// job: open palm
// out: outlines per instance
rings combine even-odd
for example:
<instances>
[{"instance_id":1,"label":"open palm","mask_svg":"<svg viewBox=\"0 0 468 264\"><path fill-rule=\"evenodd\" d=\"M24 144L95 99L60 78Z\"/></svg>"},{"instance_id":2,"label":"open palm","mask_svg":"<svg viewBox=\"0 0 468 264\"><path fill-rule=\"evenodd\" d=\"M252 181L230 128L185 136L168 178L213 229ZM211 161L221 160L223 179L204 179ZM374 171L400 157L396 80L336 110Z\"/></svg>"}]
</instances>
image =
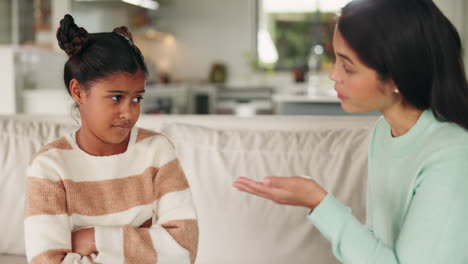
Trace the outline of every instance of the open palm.
<instances>
[{"instance_id":1,"label":"open palm","mask_svg":"<svg viewBox=\"0 0 468 264\"><path fill-rule=\"evenodd\" d=\"M258 182L244 177L240 177L233 182L233 186L242 191L256 195L273 201L279 204L301 206L313 209L317 206L326 195L326 191L318 184L314 180L303 177L296 176L290 177L276 177L270 176L265 178L260 182Z\"/></svg>"}]
</instances>

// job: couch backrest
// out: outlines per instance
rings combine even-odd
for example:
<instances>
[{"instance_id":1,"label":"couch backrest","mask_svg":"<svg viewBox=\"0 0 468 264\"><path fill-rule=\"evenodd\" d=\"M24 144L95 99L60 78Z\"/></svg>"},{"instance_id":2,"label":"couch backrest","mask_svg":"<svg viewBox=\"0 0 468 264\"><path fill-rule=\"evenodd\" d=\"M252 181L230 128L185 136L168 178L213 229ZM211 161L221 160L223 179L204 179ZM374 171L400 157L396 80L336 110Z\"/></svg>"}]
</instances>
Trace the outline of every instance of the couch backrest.
<instances>
[{"instance_id":1,"label":"couch backrest","mask_svg":"<svg viewBox=\"0 0 468 264\"><path fill-rule=\"evenodd\" d=\"M230 186L236 176L249 176L258 179L267 175L285 176L302 174L312 176L340 199L353 208L361 220L364 213L363 208L365 179L367 174L366 167L367 136L377 117L265 117L243 118L228 116L142 116L138 125L145 128L162 131L175 143L182 164L191 185L200 220L200 234L199 263L283 263L292 256L297 256L295 264L304 263L314 254L327 255L327 260L332 259L329 247L305 219L305 211L299 208L278 206L267 201L243 194ZM68 117L22 116L0 116L0 235L0 254L24 254L23 227L25 168L33 154L47 143L77 128L77 123ZM273 241L278 245L282 245L274 255L276 260L268 257Z\"/></svg>"},{"instance_id":2,"label":"couch backrest","mask_svg":"<svg viewBox=\"0 0 468 264\"><path fill-rule=\"evenodd\" d=\"M367 175L367 142L370 130L369 126L350 128L320 128L298 131L215 129L185 124L171 124L163 128L163 133L169 135L176 147L177 152L192 189L194 201L199 217L200 236L197 263L210 264L218 263L229 264L255 264L264 263L275 264L292 263L296 264L321 263L338 263L333 256L330 245L316 230L306 217L308 210L304 208L277 205L267 200L243 193L232 187L232 182L239 176L244 176L259 180L266 176L307 176L313 178L353 210L357 218L363 222L365 215L365 194Z\"/></svg>"}]
</instances>

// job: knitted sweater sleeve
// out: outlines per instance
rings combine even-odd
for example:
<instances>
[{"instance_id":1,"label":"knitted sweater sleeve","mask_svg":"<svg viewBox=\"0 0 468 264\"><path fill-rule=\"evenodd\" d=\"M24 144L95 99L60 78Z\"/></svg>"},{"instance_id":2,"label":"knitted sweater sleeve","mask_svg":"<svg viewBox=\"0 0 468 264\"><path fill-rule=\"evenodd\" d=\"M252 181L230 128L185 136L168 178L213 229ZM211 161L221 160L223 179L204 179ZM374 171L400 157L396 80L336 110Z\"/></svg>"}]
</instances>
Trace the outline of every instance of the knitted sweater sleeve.
<instances>
[{"instance_id":1,"label":"knitted sweater sleeve","mask_svg":"<svg viewBox=\"0 0 468 264\"><path fill-rule=\"evenodd\" d=\"M365 226L352 216L351 211L329 194L308 217L322 233L327 238L331 241L334 254L341 262L351 264L357 263L364 264L370 263L387 264L423 264L450 263L457 264L468 263L468 254L466 250L468 243L465 220L468 216L468 179L467 175L468 167L468 150L465 146L433 154L423 166L414 185L413 194L405 219L394 246L385 244Z\"/></svg>"},{"instance_id":2,"label":"knitted sweater sleeve","mask_svg":"<svg viewBox=\"0 0 468 264\"><path fill-rule=\"evenodd\" d=\"M155 169L153 184L154 193L153 224L150 228L138 228L128 225L120 227L95 227L95 234L96 246L99 252L96 261L102 263L121 263L123 258L126 263L195 263L198 244L198 222L189 185L172 145L168 142L165 154L174 157Z\"/></svg>"},{"instance_id":3,"label":"knitted sweater sleeve","mask_svg":"<svg viewBox=\"0 0 468 264\"><path fill-rule=\"evenodd\" d=\"M82 257L78 254L72 252L71 237L72 230L70 217L67 213L67 203L66 194L63 182L51 165L53 164L50 160L43 156L39 156L28 166L26 184L25 215L24 223L25 233L25 246L27 258L29 263L40 264L87 264L94 263L92 259L95 258L95 255Z\"/></svg>"}]
</instances>

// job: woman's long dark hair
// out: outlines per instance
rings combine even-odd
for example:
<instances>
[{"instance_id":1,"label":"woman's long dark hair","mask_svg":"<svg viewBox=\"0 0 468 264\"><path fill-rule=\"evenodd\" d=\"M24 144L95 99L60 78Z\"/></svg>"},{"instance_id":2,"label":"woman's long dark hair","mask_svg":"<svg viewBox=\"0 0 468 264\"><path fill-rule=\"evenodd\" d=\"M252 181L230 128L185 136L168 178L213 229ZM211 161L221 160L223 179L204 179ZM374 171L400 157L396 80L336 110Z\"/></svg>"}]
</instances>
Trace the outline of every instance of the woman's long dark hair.
<instances>
[{"instance_id":1,"label":"woman's long dark hair","mask_svg":"<svg viewBox=\"0 0 468 264\"><path fill-rule=\"evenodd\" d=\"M338 22L338 29L348 44L365 64L375 70L383 80L393 79L406 102L422 110L430 108L438 120L454 122L468 130L468 86L465 73L461 49L461 40L455 28L431 0L353 0L342 9Z\"/></svg>"}]
</instances>

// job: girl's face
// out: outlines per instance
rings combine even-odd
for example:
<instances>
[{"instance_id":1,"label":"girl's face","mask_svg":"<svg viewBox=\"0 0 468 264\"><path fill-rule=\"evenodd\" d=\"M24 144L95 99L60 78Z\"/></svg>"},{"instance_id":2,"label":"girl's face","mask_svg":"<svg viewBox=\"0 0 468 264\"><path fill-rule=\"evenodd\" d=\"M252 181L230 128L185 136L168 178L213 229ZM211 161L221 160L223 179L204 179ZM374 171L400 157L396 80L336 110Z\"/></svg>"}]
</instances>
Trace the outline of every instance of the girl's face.
<instances>
[{"instance_id":1,"label":"girl's face","mask_svg":"<svg viewBox=\"0 0 468 264\"><path fill-rule=\"evenodd\" d=\"M131 130L137 121L140 113L140 102L143 97L145 90L145 75L140 71L132 75L125 73L115 74L91 84L89 90L84 92L84 96L82 96L80 104L80 111L82 123L82 132L87 138L91 137L88 142L100 143L104 146L110 144L126 144Z\"/></svg>"},{"instance_id":2,"label":"girl's face","mask_svg":"<svg viewBox=\"0 0 468 264\"><path fill-rule=\"evenodd\" d=\"M335 82L335 88L338 97L341 101L341 106L346 112L353 113L364 113L376 111L384 111L396 103L396 95L395 91L397 88L392 80L387 81L383 81L379 79L377 72L373 69L363 64L356 53L350 48L337 27L336 27L334 34L333 42L336 58L336 62L329 77Z\"/></svg>"}]
</instances>

